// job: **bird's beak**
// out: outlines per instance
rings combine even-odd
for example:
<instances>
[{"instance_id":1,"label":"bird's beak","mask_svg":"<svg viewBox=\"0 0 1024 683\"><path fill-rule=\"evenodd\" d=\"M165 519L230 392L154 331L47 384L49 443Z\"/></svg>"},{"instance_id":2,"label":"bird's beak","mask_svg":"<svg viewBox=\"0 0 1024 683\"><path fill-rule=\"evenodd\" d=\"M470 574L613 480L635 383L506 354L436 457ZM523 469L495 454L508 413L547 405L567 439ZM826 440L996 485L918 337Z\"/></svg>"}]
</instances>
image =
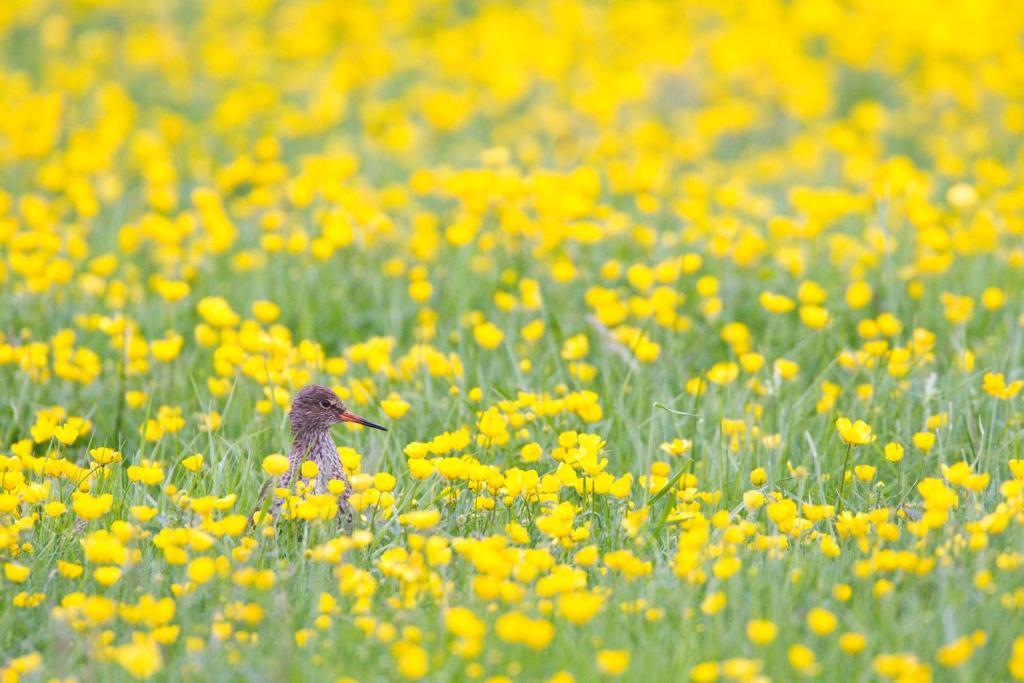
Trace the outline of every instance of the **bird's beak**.
<instances>
[{"instance_id":1,"label":"bird's beak","mask_svg":"<svg viewBox=\"0 0 1024 683\"><path fill-rule=\"evenodd\" d=\"M346 409L339 412L339 419L344 422L350 422L383 431L387 431L386 428L359 416Z\"/></svg>"}]
</instances>

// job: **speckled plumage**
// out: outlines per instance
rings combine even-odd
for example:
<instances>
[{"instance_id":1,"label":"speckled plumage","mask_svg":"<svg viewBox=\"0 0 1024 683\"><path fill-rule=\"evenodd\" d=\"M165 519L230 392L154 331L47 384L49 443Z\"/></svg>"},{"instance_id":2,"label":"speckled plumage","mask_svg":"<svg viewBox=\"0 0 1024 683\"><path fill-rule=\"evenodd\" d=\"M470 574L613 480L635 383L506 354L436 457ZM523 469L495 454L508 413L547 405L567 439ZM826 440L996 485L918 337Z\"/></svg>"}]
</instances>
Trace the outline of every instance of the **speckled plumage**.
<instances>
[{"instance_id":1,"label":"speckled plumage","mask_svg":"<svg viewBox=\"0 0 1024 683\"><path fill-rule=\"evenodd\" d=\"M344 519L352 519L352 510L348 501L351 488L329 429L339 422L348 421L383 430L384 428L351 413L337 395L327 387L316 385L306 385L295 395L289 415L293 440L288 456L290 466L280 483L281 488L291 488L296 476L301 476L300 469L303 462L308 459L317 464L318 472L313 482L303 477L303 483L308 487L311 483L315 494L328 493L328 486L331 479L345 482L345 491L337 497L339 515ZM285 500L276 496L272 510L274 515L278 514Z\"/></svg>"}]
</instances>

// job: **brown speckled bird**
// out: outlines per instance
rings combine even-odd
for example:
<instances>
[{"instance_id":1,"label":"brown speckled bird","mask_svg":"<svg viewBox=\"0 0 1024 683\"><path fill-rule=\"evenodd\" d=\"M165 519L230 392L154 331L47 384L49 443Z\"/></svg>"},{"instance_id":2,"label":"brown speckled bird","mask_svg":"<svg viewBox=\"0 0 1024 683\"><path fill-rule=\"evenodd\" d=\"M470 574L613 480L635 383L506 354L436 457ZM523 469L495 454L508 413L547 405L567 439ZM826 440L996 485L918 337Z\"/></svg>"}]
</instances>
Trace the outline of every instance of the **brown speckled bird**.
<instances>
[{"instance_id":1,"label":"brown speckled bird","mask_svg":"<svg viewBox=\"0 0 1024 683\"><path fill-rule=\"evenodd\" d=\"M288 456L290 467L280 483L280 487L289 488L293 480L297 476L304 460L309 459L317 465L318 470L313 487L314 493L321 494L328 492L328 483L333 479L345 482L346 490L338 498L339 517L351 519L351 511L348 501L350 493L350 484L330 433L330 427L341 422L349 422L384 431L386 428L352 413L332 390L320 385L307 385L296 393L289 415L293 440ZM274 501L272 512L276 516L285 500L277 496ZM304 479L308 486L310 481Z\"/></svg>"}]
</instances>

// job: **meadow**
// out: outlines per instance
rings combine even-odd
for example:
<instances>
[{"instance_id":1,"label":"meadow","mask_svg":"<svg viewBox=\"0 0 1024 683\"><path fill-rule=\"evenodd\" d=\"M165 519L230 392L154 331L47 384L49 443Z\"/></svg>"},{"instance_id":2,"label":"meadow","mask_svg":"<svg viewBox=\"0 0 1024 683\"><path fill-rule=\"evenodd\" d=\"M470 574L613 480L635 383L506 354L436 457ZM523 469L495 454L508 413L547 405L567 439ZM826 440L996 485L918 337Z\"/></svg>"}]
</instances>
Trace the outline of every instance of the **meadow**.
<instances>
[{"instance_id":1,"label":"meadow","mask_svg":"<svg viewBox=\"0 0 1024 683\"><path fill-rule=\"evenodd\" d=\"M1024 679L1024 7L993 0L592 1L30 0L0 3L0 681L683 681L1006 681ZM308 383L324 384L386 433L343 424L333 429L356 517L346 524L334 496L280 486L293 394ZM287 500L279 517L264 514L267 489Z\"/></svg>"}]
</instances>

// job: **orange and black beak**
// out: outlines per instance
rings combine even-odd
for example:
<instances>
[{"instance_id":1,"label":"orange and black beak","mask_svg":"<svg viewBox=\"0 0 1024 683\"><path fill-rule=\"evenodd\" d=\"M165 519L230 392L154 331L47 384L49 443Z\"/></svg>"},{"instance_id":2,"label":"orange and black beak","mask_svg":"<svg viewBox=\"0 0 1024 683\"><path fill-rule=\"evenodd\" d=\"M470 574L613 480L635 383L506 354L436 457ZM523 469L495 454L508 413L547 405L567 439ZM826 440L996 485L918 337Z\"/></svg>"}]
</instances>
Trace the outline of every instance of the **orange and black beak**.
<instances>
[{"instance_id":1,"label":"orange and black beak","mask_svg":"<svg viewBox=\"0 0 1024 683\"><path fill-rule=\"evenodd\" d=\"M339 412L339 419L344 422L349 422L361 425L383 431L387 431L386 428L359 416L348 410L344 409Z\"/></svg>"}]
</instances>

